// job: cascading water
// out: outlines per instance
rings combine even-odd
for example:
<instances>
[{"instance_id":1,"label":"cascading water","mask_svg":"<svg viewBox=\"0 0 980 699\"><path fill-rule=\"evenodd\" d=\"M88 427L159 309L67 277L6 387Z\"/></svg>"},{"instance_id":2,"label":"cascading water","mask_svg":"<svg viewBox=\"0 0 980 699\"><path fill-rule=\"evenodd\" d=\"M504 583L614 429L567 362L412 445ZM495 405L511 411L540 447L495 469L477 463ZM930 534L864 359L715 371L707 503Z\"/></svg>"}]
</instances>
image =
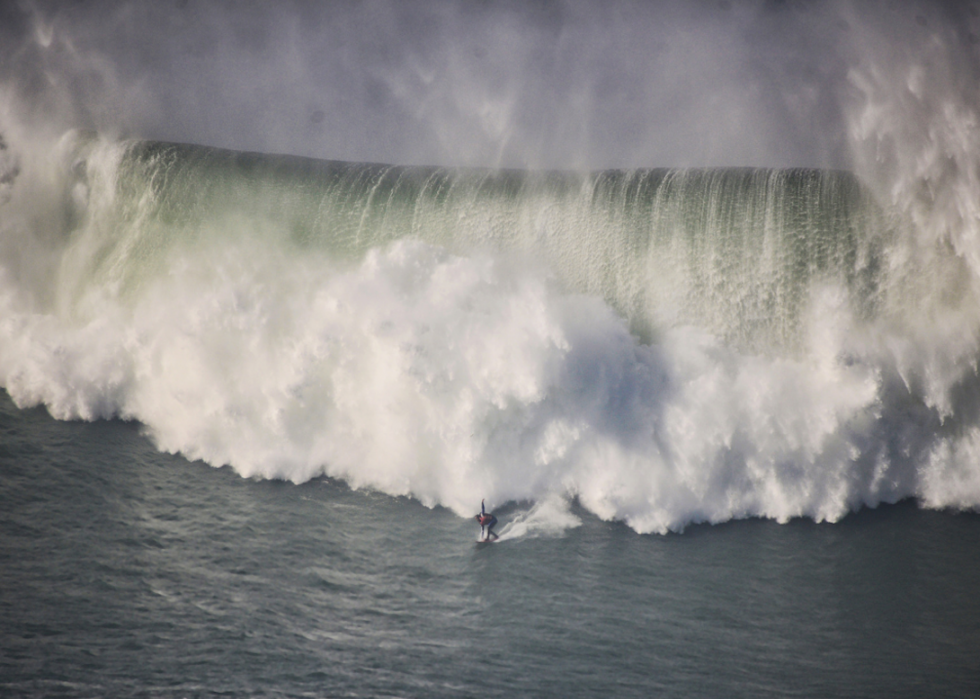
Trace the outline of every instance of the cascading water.
<instances>
[{"instance_id":1,"label":"cascading water","mask_svg":"<svg viewBox=\"0 0 980 699\"><path fill-rule=\"evenodd\" d=\"M81 145L73 158L74 188L86 201L74 201L69 219L78 223L80 238L110 228L114 235L87 264L98 263L85 277L129 288L144 281L144 264L159 264L165 250L195 238L245 229L294 247L326 251L333 259L358 259L371 249L401 239L418 239L464 254L480 250L542 259L566 289L601 297L629 320L634 332L649 342L659 328L695 323L736 346L766 351L800 347L802 318L817 283L840 284L859 313L867 318L877 301L886 224L877 206L851 174L833 171L740 169L603 171L591 173L460 170L337 162L237 152L177 144L139 142L114 148L107 172L92 173ZM90 193L93 183L116 190Z\"/></svg>"}]
</instances>

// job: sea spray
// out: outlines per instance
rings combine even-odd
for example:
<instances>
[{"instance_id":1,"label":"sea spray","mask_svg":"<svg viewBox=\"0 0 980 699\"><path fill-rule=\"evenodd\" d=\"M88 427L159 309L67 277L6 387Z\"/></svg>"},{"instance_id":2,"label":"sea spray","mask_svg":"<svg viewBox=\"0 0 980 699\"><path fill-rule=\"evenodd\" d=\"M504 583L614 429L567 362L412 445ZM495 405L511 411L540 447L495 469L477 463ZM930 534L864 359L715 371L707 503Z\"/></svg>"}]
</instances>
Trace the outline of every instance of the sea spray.
<instances>
[{"instance_id":1,"label":"sea spray","mask_svg":"<svg viewBox=\"0 0 980 699\"><path fill-rule=\"evenodd\" d=\"M518 511L501 529L498 541L539 537L544 536L560 536L568 530L581 526L582 520L571 512L568 500L559 496L553 495L541 499L525 510Z\"/></svg>"},{"instance_id":2,"label":"sea spray","mask_svg":"<svg viewBox=\"0 0 980 699\"><path fill-rule=\"evenodd\" d=\"M853 7L854 38L863 45L862 60L847 73L852 90L847 116L855 168L889 210L905 244L892 261L897 270L889 323L883 323L875 340L881 353L890 356L906 385L937 414L935 441L919 463L920 482L915 495L932 507L978 508L980 489L977 442L980 341L980 199L980 90L977 82L976 9L952 24L924 14L913 32L899 26L899 17L885 17L883 22L868 22ZM905 32L908 40L896 43L894 33Z\"/></svg>"}]
</instances>

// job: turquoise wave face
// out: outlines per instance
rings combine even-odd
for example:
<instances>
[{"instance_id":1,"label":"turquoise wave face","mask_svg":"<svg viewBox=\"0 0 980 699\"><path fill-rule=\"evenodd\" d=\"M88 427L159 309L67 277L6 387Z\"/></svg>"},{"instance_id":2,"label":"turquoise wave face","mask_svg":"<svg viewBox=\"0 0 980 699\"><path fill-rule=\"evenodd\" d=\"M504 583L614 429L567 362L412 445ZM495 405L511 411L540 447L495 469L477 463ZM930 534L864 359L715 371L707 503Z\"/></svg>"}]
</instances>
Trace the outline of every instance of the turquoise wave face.
<instances>
[{"instance_id":1,"label":"turquoise wave face","mask_svg":"<svg viewBox=\"0 0 980 699\"><path fill-rule=\"evenodd\" d=\"M462 254L483 251L519 257L542 265L569 291L599 296L627 319L634 334L650 343L661 329L690 323L709 330L731 345L756 351L796 351L800 347L804 316L816 286L830 284L846 289L851 310L864 318L874 314L882 299L885 247L890 236L879 208L854 176L846 172L805 169L611 170L587 173L406 167L237 152L182 144L135 141L102 165L113 172L93 177L92 160L80 155L76 167L88 199L72 218L82 237L87 227L114 231L112 238L102 240L84 275L128 289L141 285L164 257L178 247L199 244L201 240L255 236L274 242L287 255L303 255L317 249L337 261L357 261L369 250L398 240L417 239ZM108 194L94 195L92 179L113 190Z\"/></svg>"}]
</instances>

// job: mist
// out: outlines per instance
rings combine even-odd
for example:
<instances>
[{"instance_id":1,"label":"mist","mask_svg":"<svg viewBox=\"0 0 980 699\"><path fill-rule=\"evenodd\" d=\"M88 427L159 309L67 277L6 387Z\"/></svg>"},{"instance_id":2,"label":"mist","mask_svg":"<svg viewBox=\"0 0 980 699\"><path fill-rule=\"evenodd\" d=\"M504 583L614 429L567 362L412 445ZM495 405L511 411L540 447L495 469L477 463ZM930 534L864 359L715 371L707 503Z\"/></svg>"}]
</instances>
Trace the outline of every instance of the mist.
<instances>
[{"instance_id":1,"label":"mist","mask_svg":"<svg viewBox=\"0 0 980 699\"><path fill-rule=\"evenodd\" d=\"M949 3L733 2L473 2L241 3L186 0L156 3L81 2L71 3L20 1L0 10L0 79L4 87L4 119L44 124L54 132L70 128L92 129L109 136L190 142L229 148L348 160L416 164L562 168L733 166L850 168L853 158L846 115L860 99L852 73L897 49L914 54L918 45L938 40L955 53L964 71L975 70L976 7Z\"/></svg>"}]
</instances>

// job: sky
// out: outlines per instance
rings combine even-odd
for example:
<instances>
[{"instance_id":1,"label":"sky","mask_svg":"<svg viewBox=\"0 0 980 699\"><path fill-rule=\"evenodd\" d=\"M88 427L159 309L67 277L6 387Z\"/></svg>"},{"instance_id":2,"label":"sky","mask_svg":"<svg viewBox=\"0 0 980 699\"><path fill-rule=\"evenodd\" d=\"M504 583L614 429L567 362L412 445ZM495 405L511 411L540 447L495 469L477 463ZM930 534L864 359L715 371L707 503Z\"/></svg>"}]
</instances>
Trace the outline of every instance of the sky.
<instances>
[{"instance_id":1,"label":"sky","mask_svg":"<svg viewBox=\"0 0 980 699\"><path fill-rule=\"evenodd\" d=\"M869 97L861 92L861 71L870 75L938 40L947 48L943 60L968 79L977 76L978 3L802 0L695 0L652 2L367 0L363 2L206 2L202 0L37 2L13 0L0 5L0 89L7 104L0 119L43 124L54 133L68 128L93 129L111 138L136 137L333 159L414 164L590 169L677 166L852 167L854 115Z\"/></svg>"}]
</instances>

